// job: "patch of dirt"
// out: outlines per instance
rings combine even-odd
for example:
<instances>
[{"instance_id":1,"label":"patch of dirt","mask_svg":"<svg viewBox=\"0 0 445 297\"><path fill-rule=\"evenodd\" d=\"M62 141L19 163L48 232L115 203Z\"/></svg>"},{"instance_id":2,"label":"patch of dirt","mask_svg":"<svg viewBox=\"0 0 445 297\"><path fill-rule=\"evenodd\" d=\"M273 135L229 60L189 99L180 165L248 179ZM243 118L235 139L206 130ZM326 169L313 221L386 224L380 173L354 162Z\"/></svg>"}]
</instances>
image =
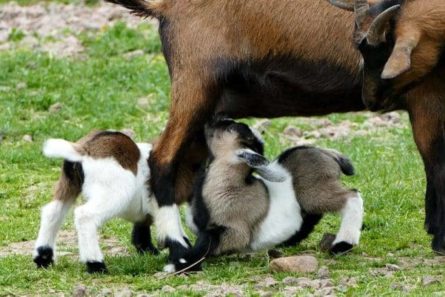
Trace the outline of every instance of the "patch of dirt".
<instances>
[{"instance_id":1,"label":"patch of dirt","mask_svg":"<svg viewBox=\"0 0 445 297\"><path fill-rule=\"evenodd\" d=\"M75 230L63 230L59 232L57 239L57 245L56 249L57 257L65 256L74 257L78 257L78 253L77 236ZM35 240L29 240L31 241L16 242L0 248L0 257L4 257L14 255L32 255L35 243ZM103 253L108 256L129 255L129 251L121 244L117 238L112 237L103 239L105 238L98 239Z\"/></svg>"},{"instance_id":2,"label":"patch of dirt","mask_svg":"<svg viewBox=\"0 0 445 297\"><path fill-rule=\"evenodd\" d=\"M34 50L47 52L58 57L62 57L79 56L84 49L79 41L74 35L86 31L98 31L102 29L106 26L111 26L118 21L124 21L128 26L133 28L142 23L148 21L155 24L155 21L147 20L131 15L129 11L117 5L101 2L99 5L91 7L82 5L67 5L55 3L43 4L39 4L28 6L20 6L16 3L12 2L0 6L0 50L7 50L14 47L14 43L9 40L12 33L17 31L24 35L20 42L18 43L18 47L24 47Z\"/></svg>"}]
</instances>

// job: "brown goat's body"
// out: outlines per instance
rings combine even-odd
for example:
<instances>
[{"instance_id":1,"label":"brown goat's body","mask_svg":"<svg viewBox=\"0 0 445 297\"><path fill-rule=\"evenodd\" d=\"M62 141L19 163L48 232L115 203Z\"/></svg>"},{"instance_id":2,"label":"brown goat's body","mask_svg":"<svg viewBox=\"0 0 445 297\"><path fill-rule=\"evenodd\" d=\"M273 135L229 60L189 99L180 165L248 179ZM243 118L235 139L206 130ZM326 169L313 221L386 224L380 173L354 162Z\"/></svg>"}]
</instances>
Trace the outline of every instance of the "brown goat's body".
<instances>
[{"instance_id":1,"label":"brown goat's body","mask_svg":"<svg viewBox=\"0 0 445 297\"><path fill-rule=\"evenodd\" d=\"M191 152L191 142L204 143L199 140L205 123L215 112L221 112L235 118L252 117L308 116L362 110L365 106L361 99L363 69L359 52L353 47L354 14L333 8L324 0L159 0L108 0L125 6L140 15L154 16L160 20L160 33L164 52L172 81L170 117L166 127L150 158L150 166L153 173L151 185L161 208L169 206L190 196L186 184L192 179L182 163ZM427 168L429 196L440 202L427 202L427 208L437 208L445 213L445 189L441 184L445 178L441 172L445 172L445 158L441 157L445 148L444 121L444 107L443 78L435 77L421 83L390 102L369 106L375 110L388 108L409 110L416 141ZM158 240L168 244L172 251L177 249L178 245L171 242L181 242L182 238L168 231L169 235ZM419 53L412 56L432 60L420 52L429 53L428 47L437 53L437 42L425 42L425 50L419 49ZM439 243L445 251L445 228L436 223L429 229L441 229ZM397 83L384 83L382 94L386 95ZM407 4L425 6L430 1L412 0ZM435 34L430 39L438 40L436 32L425 22L424 29ZM376 92L378 86L366 81L364 87ZM445 215L441 214L437 220L445 227ZM180 192L174 189L176 185L181 185ZM438 5L442 5L440 0L433 0ZM434 162L440 162L440 167L435 166Z\"/></svg>"}]
</instances>

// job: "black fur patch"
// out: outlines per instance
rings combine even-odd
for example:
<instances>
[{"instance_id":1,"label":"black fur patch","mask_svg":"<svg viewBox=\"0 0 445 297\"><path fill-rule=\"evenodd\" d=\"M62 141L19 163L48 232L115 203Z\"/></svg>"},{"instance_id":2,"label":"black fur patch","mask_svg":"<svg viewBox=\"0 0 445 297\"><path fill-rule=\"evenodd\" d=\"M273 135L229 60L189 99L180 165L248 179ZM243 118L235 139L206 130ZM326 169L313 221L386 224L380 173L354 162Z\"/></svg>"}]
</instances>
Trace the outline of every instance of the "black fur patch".
<instances>
[{"instance_id":1,"label":"black fur patch","mask_svg":"<svg viewBox=\"0 0 445 297\"><path fill-rule=\"evenodd\" d=\"M351 176L355 174L355 170L353 165L351 161L347 158L343 157L338 158L340 159L336 159L336 160L340 167L342 171L345 175Z\"/></svg>"},{"instance_id":2,"label":"black fur patch","mask_svg":"<svg viewBox=\"0 0 445 297\"><path fill-rule=\"evenodd\" d=\"M94 273L107 273L108 271L108 270L104 262L92 261L88 261L87 263L86 261L87 271L87 272L91 274Z\"/></svg>"},{"instance_id":3,"label":"black fur patch","mask_svg":"<svg viewBox=\"0 0 445 297\"><path fill-rule=\"evenodd\" d=\"M179 271L186 270L182 272L201 271L201 262L204 257L208 257L212 255L214 250L218 246L220 239L220 235L224 232L225 228L223 227L214 227L204 231L200 231L197 238L195 245L180 258L177 258L173 263L175 266L175 271Z\"/></svg>"},{"instance_id":4,"label":"black fur patch","mask_svg":"<svg viewBox=\"0 0 445 297\"><path fill-rule=\"evenodd\" d=\"M159 252L154 246L152 242L151 237L150 226L144 223L136 223L133 225L132 236L132 243L135 247L138 253L145 253L147 252L152 254L155 255L159 254Z\"/></svg>"},{"instance_id":5,"label":"black fur patch","mask_svg":"<svg viewBox=\"0 0 445 297\"><path fill-rule=\"evenodd\" d=\"M223 86L222 97L217 107L217 112L222 112L233 118L256 117L264 117L269 118L287 116L303 116L324 115L335 112L357 111L365 109L361 97L361 91L362 79L359 71L353 72L341 66L325 61L309 61L300 57L278 56L271 55L262 59L239 61L219 59L215 61L215 66L216 75Z\"/></svg>"},{"instance_id":6,"label":"black fur patch","mask_svg":"<svg viewBox=\"0 0 445 297\"><path fill-rule=\"evenodd\" d=\"M54 258L53 250L51 247L47 246L42 246L36 249L38 254L33 260L36 264L38 268L46 268L50 266L50 265L54 263L53 256Z\"/></svg>"},{"instance_id":7,"label":"black fur patch","mask_svg":"<svg viewBox=\"0 0 445 297\"><path fill-rule=\"evenodd\" d=\"M329 252L333 255L339 255L347 253L352 250L353 247L354 246L346 242L342 241L332 246Z\"/></svg>"},{"instance_id":8,"label":"black fur patch","mask_svg":"<svg viewBox=\"0 0 445 297\"><path fill-rule=\"evenodd\" d=\"M303 240L307 238L312 232L323 216L322 214L310 214L304 213L303 216L303 222L301 227L299 231L298 231L290 238L281 245L286 247L290 246L294 246L298 244Z\"/></svg>"},{"instance_id":9,"label":"black fur patch","mask_svg":"<svg viewBox=\"0 0 445 297\"><path fill-rule=\"evenodd\" d=\"M83 168L81 163L79 162L72 162L65 160L64 159L63 166L63 171L67 178L72 182L77 185L82 186L85 178Z\"/></svg>"}]
</instances>

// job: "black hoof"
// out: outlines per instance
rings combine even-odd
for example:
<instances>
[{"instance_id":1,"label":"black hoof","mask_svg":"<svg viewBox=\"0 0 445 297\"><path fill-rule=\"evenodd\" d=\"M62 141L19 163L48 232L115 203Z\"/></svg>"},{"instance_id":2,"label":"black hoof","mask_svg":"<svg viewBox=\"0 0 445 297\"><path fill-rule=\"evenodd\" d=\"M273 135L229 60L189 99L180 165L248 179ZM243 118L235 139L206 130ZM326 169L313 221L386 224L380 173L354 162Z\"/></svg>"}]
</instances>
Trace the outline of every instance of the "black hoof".
<instances>
[{"instance_id":1,"label":"black hoof","mask_svg":"<svg viewBox=\"0 0 445 297\"><path fill-rule=\"evenodd\" d=\"M437 253L439 255L445 256L445 238L442 236L435 235L433 238L432 244L432 248L436 254Z\"/></svg>"},{"instance_id":2,"label":"black hoof","mask_svg":"<svg viewBox=\"0 0 445 297\"><path fill-rule=\"evenodd\" d=\"M340 255L345 254L352 250L353 246L352 244L342 241L332 246L329 251L331 255Z\"/></svg>"},{"instance_id":3,"label":"black hoof","mask_svg":"<svg viewBox=\"0 0 445 297\"><path fill-rule=\"evenodd\" d=\"M154 255L159 255L159 250L157 249L153 246L135 246L136 249L139 254L146 254L146 253Z\"/></svg>"},{"instance_id":4,"label":"black hoof","mask_svg":"<svg viewBox=\"0 0 445 297\"><path fill-rule=\"evenodd\" d=\"M107 273L108 271L104 262L91 261L87 261L89 262L86 262L87 268L87 272L91 274L96 273Z\"/></svg>"},{"instance_id":5,"label":"black hoof","mask_svg":"<svg viewBox=\"0 0 445 297\"><path fill-rule=\"evenodd\" d=\"M182 258L180 259L174 263L176 273L181 274L185 274L192 273L200 271L202 271L201 263L200 262L196 263L197 262L193 263L186 259Z\"/></svg>"},{"instance_id":6,"label":"black hoof","mask_svg":"<svg viewBox=\"0 0 445 297\"><path fill-rule=\"evenodd\" d=\"M43 246L36 249L38 254L33 260L36 264L38 268L46 268L50 266L50 265L54 263L53 258L54 257L53 250L51 247L47 246Z\"/></svg>"}]
</instances>

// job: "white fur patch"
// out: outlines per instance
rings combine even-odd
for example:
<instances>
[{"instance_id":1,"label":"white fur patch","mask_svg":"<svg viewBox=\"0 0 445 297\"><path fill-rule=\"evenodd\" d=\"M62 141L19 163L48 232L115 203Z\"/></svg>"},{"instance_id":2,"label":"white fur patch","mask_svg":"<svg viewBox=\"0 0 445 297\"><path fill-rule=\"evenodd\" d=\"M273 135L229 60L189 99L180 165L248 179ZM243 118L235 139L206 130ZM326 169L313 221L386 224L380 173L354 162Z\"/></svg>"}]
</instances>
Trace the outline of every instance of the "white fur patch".
<instances>
[{"instance_id":1,"label":"white fur patch","mask_svg":"<svg viewBox=\"0 0 445 297\"><path fill-rule=\"evenodd\" d=\"M167 238L178 242L185 247L189 247L184 239L184 232L181 225L180 217L178 208L176 204L169 206L164 206L160 207L157 214L156 213L155 222L157 230L158 243L163 244Z\"/></svg>"},{"instance_id":2,"label":"white fur patch","mask_svg":"<svg viewBox=\"0 0 445 297\"><path fill-rule=\"evenodd\" d=\"M356 196L349 198L341 212L342 219L340 229L336 236L336 238L333 243L333 245L343 241L356 246L359 242L363 220L364 212L363 201L360 194L358 192Z\"/></svg>"},{"instance_id":3,"label":"white fur patch","mask_svg":"<svg viewBox=\"0 0 445 297\"><path fill-rule=\"evenodd\" d=\"M57 234L64 219L66 215L72 204L72 202L65 202L57 200L54 200L43 207L41 213L41 223L39 231L38 237L35 244L35 248L33 252L33 255L35 258L38 254L36 249L40 247L47 246L52 247L54 258L56 254L56 240Z\"/></svg>"},{"instance_id":4,"label":"white fur patch","mask_svg":"<svg viewBox=\"0 0 445 297\"><path fill-rule=\"evenodd\" d=\"M62 158L68 160L72 162L79 162L82 160L82 156L75 149L74 144L68 141L61 139L49 139L44 143L43 148L43 153L46 157L55 158Z\"/></svg>"},{"instance_id":5,"label":"white fur patch","mask_svg":"<svg viewBox=\"0 0 445 297\"><path fill-rule=\"evenodd\" d=\"M186 223L188 227L194 234L198 234L198 228L194 222L194 219L192 210L191 206L187 204L186 208L185 209L185 217Z\"/></svg>"},{"instance_id":6,"label":"white fur patch","mask_svg":"<svg viewBox=\"0 0 445 297\"><path fill-rule=\"evenodd\" d=\"M168 273L172 273L176 272L175 265L171 264L168 264L164 266L163 271Z\"/></svg>"},{"instance_id":7,"label":"white fur patch","mask_svg":"<svg viewBox=\"0 0 445 297\"><path fill-rule=\"evenodd\" d=\"M251 245L251 250L257 250L269 248L283 242L288 239L297 231L301 228L302 220L300 207L297 201L292 181L292 177L287 170L280 165L276 160L269 166L274 170L281 175L288 176L283 182L271 182L264 179L263 180L269 192L270 203L268 212L255 235Z\"/></svg>"}]
</instances>

